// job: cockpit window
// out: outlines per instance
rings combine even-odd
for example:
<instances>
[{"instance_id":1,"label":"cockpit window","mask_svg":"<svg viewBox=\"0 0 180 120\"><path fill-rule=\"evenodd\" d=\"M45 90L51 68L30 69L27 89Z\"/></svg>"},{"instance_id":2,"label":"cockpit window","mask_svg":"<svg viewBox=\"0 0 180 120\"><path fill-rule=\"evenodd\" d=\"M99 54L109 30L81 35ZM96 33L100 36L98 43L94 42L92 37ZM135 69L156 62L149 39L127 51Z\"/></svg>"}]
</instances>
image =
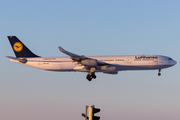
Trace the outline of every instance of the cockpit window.
<instances>
[{"instance_id":1,"label":"cockpit window","mask_svg":"<svg viewBox=\"0 0 180 120\"><path fill-rule=\"evenodd\" d=\"M168 58L168 60L174 60L172 58Z\"/></svg>"}]
</instances>

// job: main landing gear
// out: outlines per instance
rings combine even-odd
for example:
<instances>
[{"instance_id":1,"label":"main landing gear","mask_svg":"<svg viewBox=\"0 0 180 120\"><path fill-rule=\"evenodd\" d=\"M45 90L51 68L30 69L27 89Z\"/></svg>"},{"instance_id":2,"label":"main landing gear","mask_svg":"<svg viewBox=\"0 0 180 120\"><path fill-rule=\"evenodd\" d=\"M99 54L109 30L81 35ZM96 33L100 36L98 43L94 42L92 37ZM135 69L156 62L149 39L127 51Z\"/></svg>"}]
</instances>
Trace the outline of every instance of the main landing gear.
<instances>
[{"instance_id":1,"label":"main landing gear","mask_svg":"<svg viewBox=\"0 0 180 120\"><path fill-rule=\"evenodd\" d=\"M89 80L87 81L90 81L93 79L96 79L96 76L94 72L90 74L89 72L86 78Z\"/></svg>"},{"instance_id":2,"label":"main landing gear","mask_svg":"<svg viewBox=\"0 0 180 120\"><path fill-rule=\"evenodd\" d=\"M161 72L160 74L161 70L160 68L159 71L158 76L161 76Z\"/></svg>"},{"instance_id":3,"label":"main landing gear","mask_svg":"<svg viewBox=\"0 0 180 120\"><path fill-rule=\"evenodd\" d=\"M92 79L96 79L95 70L97 69L95 67L91 67L90 70L89 74L88 72L86 79L87 77L88 81L91 81Z\"/></svg>"}]
</instances>

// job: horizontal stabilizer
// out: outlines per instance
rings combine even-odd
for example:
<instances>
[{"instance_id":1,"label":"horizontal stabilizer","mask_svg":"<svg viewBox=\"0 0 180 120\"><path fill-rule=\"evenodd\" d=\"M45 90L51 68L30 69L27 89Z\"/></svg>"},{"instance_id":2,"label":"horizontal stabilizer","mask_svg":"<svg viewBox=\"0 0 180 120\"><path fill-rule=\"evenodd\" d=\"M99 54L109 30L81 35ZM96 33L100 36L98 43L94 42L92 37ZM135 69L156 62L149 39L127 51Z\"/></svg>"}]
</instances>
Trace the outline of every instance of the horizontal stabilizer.
<instances>
[{"instance_id":1,"label":"horizontal stabilizer","mask_svg":"<svg viewBox=\"0 0 180 120\"><path fill-rule=\"evenodd\" d=\"M7 56L6 57L11 59L17 61L24 63L28 62L27 61L26 59L20 59L15 57Z\"/></svg>"}]
</instances>

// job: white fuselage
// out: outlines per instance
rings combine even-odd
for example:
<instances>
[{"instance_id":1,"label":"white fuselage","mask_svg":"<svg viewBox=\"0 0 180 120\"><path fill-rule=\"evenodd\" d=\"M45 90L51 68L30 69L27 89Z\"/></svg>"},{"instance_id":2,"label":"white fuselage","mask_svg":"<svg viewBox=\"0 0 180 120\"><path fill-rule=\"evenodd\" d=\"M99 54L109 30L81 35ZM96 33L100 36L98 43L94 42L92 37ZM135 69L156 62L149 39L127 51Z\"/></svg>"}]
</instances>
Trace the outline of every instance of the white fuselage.
<instances>
[{"instance_id":1,"label":"white fuselage","mask_svg":"<svg viewBox=\"0 0 180 120\"><path fill-rule=\"evenodd\" d=\"M98 59L96 60L104 62L112 65L109 66L115 66L115 69L110 70L112 69L105 70L100 67L102 66L97 66L95 73L96 72L110 72L114 71L131 70L153 70L167 68L172 66L176 64L176 61L175 61L170 58L165 56L155 55L137 55L135 56L101 56L87 57L89 58ZM27 61L26 63L22 63L18 61L10 59L11 61L26 65L32 67L36 68L41 69L52 71L74 71L89 72L89 69L85 66L82 65L77 62L72 62L74 61L70 58L72 57L38 57L34 58L27 58L26 57Z\"/></svg>"}]
</instances>

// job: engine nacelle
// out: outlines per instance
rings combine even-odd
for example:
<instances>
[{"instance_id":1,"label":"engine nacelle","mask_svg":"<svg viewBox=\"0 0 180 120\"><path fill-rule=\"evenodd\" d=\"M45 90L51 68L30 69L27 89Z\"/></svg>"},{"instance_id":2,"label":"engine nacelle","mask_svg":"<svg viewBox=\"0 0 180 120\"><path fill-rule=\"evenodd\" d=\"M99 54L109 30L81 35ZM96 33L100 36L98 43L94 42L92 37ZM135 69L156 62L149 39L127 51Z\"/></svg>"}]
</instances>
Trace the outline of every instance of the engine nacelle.
<instances>
[{"instance_id":1,"label":"engine nacelle","mask_svg":"<svg viewBox=\"0 0 180 120\"><path fill-rule=\"evenodd\" d=\"M97 66L97 60L91 59L84 59L86 60L82 60L81 63L81 64L89 66Z\"/></svg>"},{"instance_id":2,"label":"engine nacelle","mask_svg":"<svg viewBox=\"0 0 180 120\"><path fill-rule=\"evenodd\" d=\"M110 66L101 66L101 70L108 71L116 71L116 67L114 66L108 65Z\"/></svg>"},{"instance_id":3,"label":"engine nacelle","mask_svg":"<svg viewBox=\"0 0 180 120\"><path fill-rule=\"evenodd\" d=\"M87 72L88 70L83 66L79 66L72 68L76 71Z\"/></svg>"}]
</instances>

